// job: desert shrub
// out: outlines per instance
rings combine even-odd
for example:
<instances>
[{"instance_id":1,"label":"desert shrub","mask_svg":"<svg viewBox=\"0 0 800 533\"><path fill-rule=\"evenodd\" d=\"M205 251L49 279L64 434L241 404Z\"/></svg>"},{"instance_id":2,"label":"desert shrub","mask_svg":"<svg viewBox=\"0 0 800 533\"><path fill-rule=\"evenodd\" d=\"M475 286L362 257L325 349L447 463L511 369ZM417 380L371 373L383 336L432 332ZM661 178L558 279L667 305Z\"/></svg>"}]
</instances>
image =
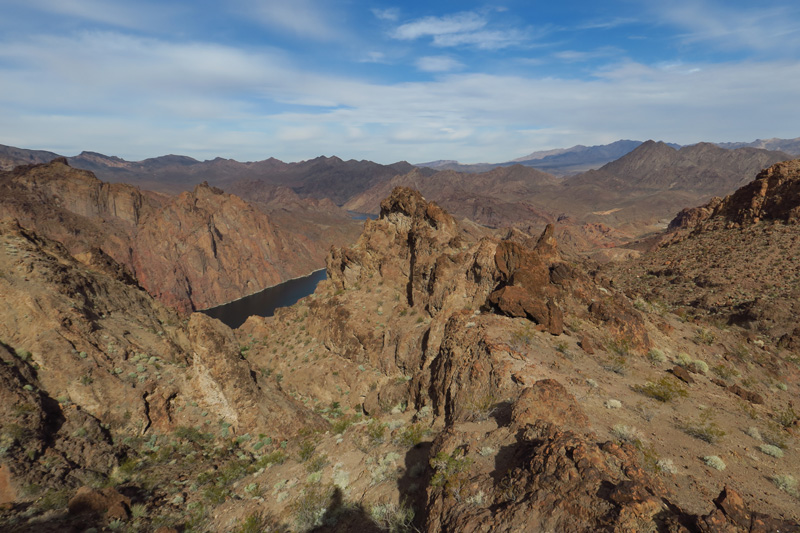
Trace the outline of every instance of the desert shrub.
<instances>
[{"instance_id":1,"label":"desert shrub","mask_svg":"<svg viewBox=\"0 0 800 533\"><path fill-rule=\"evenodd\" d=\"M646 396L665 403L673 400L679 397L684 397L688 396L688 392L677 383L676 380L667 376L665 376L655 382L647 382L643 385L638 385L633 387L634 390Z\"/></svg>"},{"instance_id":2,"label":"desert shrub","mask_svg":"<svg viewBox=\"0 0 800 533\"><path fill-rule=\"evenodd\" d=\"M623 356L620 355L616 356L609 357L606 361L602 366L603 369L620 375L625 375L627 368L627 359Z\"/></svg>"},{"instance_id":3,"label":"desert shrub","mask_svg":"<svg viewBox=\"0 0 800 533\"><path fill-rule=\"evenodd\" d=\"M331 428L334 434L341 434L345 432L349 427L355 423L360 419L360 415L354 415L347 417L342 417L336 420L332 423Z\"/></svg>"},{"instance_id":4,"label":"desert shrub","mask_svg":"<svg viewBox=\"0 0 800 533\"><path fill-rule=\"evenodd\" d=\"M713 419L713 411L707 410L701 414L700 419L685 422L680 425L680 429L689 435L700 440L713 444L717 442L726 434Z\"/></svg>"},{"instance_id":5,"label":"desert shrub","mask_svg":"<svg viewBox=\"0 0 800 533\"><path fill-rule=\"evenodd\" d=\"M417 423L405 428L398 438L396 443L401 446L408 447L416 446L418 444L431 432L421 424Z\"/></svg>"},{"instance_id":6,"label":"desert shrub","mask_svg":"<svg viewBox=\"0 0 800 533\"><path fill-rule=\"evenodd\" d=\"M763 444L758 447L761 452L767 455L778 458L782 458L784 454L783 450L776 446L768 444Z\"/></svg>"},{"instance_id":7,"label":"desert shrub","mask_svg":"<svg viewBox=\"0 0 800 533\"><path fill-rule=\"evenodd\" d=\"M730 354L738 359L743 362L747 362L751 360L751 355L749 350L745 344L739 344L731 350Z\"/></svg>"},{"instance_id":8,"label":"desert shrub","mask_svg":"<svg viewBox=\"0 0 800 533\"><path fill-rule=\"evenodd\" d=\"M762 436L757 427L751 426L752 427L748 427L745 431L746 434L751 437L757 440L762 440Z\"/></svg>"},{"instance_id":9,"label":"desert shrub","mask_svg":"<svg viewBox=\"0 0 800 533\"><path fill-rule=\"evenodd\" d=\"M524 327L513 331L511 339L512 347L517 351L523 351L524 348L530 346L535 336L535 332L529 327Z\"/></svg>"},{"instance_id":10,"label":"desert shrub","mask_svg":"<svg viewBox=\"0 0 800 533\"><path fill-rule=\"evenodd\" d=\"M261 456L258 460L254 465L256 469L265 468L274 465L279 465L284 463L288 457L284 451L280 450L277 450Z\"/></svg>"},{"instance_id":11,"label":"desert shrub","mask_svg":"<svg viewBox=\"0 0 800 533\"><path fill-rule=\"evenodd\" d=\"M471 396L467 401L465 405L466 412L469 412L469 419L473 421L480 421L487 420L495 410L498 402L496 395L492 392L488 392L478 396Z\"/></svg>"},{"instance_id":12,"label":"desert shrub","mask_svg":"<svg viewBox=\"0 0 800 533\"><path fill-rule=\"evenodd\" d=\"M286 527L282 525L271 515L254 512L247 516L242 522L237 529L234 530L234 533L260 533L264 532L281 533L288 531Z\"/></svg>"},{"instance_id":13,"label":"desert shrub","mask_svg":"<svg viewBox=\"0 0 800 533\"><path fill-rule=\"evenodd\" d=\"M703 459L704 463L708 466L717 470L721 471L725 469L726 465L723 460L719 457L714 455L704 456Z\"/></svg>"},{"instance_id":14,"label":"desert shrub","mask_svg":"<svg viewBox=\"0 0 800 533\"><path fill-rule=\"evenodd\" d=\"M317 455L308 460L306 464L306 470L311 473L320 472L329 462L326 454L320 454L322 455Z\"/></svg>"},{"instance_id":15,"label":"desert shrub","mask_svg":"<svg viewBox=\"0 0 800 533\"><path fill-rule=\"evenodd\" d=\"M393 452L389 452L384 456L377 459L377 461L373 460L367 465L371 476L371 484L376 485L388 480L397 478L399 471L397 466L397 462L400 458L400 454Z\"/></svg>"},{"instance_id":16,"label":"desert shrub","mask_svg":"<svg viewBox=\"0 0 800 533\"><path fill-rule=\"evenodd\" d=\"M644 440L643 436L639 430L632 426L618 424L613 427L611 431L615 437L624 442L633 443L640 442Z\"/></svg>"},{"instance_id":17,"label":"desert shrub","mask_svg":"<svg viewBox=\"0 0 800 533\"><path fill-rule=\"evenodd\" d=\"M375 445L383 443L384 441L386 430L386 425L378 421L373 419L369 423L367 427L367 435L369 440L371 444Z\"/></svg>"},{"instance_id":18,"label":"desert shrub","mask_svg":"<svg viewBox=\"0 0 800 533\"><path fill-rule=\"evenodd\" d=\"M310 439L305 439L301 444L298 454L300 462L304 462L310 459L313 455L316 448L316 443Z\"/></svg>"},{"instance_id":19,"label":"desert shrub","mask_svg":"<svg viewBox=\"0 0 800 533\"><path fill-rule=\"evenodd\" d=\"M383 531L390 533L402 533L414 531L413 522L415 514L412 508L403 502L399 505L392 503L379 504L373 505L370 509L370 516L372 520Z\"/></svg>"},{"instance_id":20,"label":"desert shrub","mask_svg":"<svg viewBox=\"0 0 800 533\"><path fill-rule=\"evenodd\" d=\"M722 379L729 380L740 376L739 371L731 365L719 364L711 368L714 373Z\"/></svg>"},{"instance_id":21,"label":"desert shrub","mask_svg":"<svg viewBox=\"0 0 800 533\"><path fill-rule=\"evenodd\" d=\"M626 337L622 337L620 338L612 338L607 341L606 344L607 351L622 357L625 357L631 354L632 350L632 340Z\"/></svg>"},{"instance_id":22,"label":"desert shrub","mask_svg":"<svg viewBox=\"0 0 800 533\"><path fill-rule=\"evenodd\" d=\"M694 341L698 344L712 345L715 340L715 336L713 332L705 328L698 328L695 333Z\"/></svg>"},{"instance_id":23,"label":"desert shrub","mask_svg":"<svg viewBox=\"0 0 800 533\"><path fill-rule=\"evenodd\" d=\"M658 471L667 473L672 474L676 474L678 471L673 462L672 459L664 458L666 459L661 459L656 462L656 466Z\"/></svg>"},{"instance_id":24,"label":"desert shrub","mask_svg":"<svg viewBox=\"0 0 800 533\"><path fill-rule=\"evenodd\" d=\"M188 441L194 443L200 443L212 440L212 434L203 433L195 427L185 426L178 426L173 433L176 438Z\"/></svg>"},{"instance_id":25,"label":"desert shrub","mask_svg":"<svg viewBox=\"0 0 800 533\"><path fill-rule=\"evenodd\" d=\"M335 488L331 486L325 486L317 484L313 484L305 487L298 498L291 506L295 516L295 521L300 531L307 531L323 525L323 519L328 511L328 507L333 497Z\"/></svg>"},{"instance_id":26,"label":"desert shrub","mask_svg":"<svg viewBox=\"0 0 800 533\"><path fill-rule=\"evenodd\" d=\"M648 359L651 363L655 365L664 363L667 359L663 351L657 348L653 348L649 350L647 355Z\"/></svg>"},{"instance_id":27,"label":"desert shrub","mask_svg":"<svg viewBox=\"0 0 800 533\"><path fill-rule=\"evenodd\" d=\"M72 493L71 489L49 489L35 502L35 507L41 512L66 508Z\"/></svg>"},{"instance_id":28,"label":"desert shrub","mask_svg":"<svg viewBox=\"0 0 800 533\"><path fill-rule=\"evenodd\" d=\"M779 424L785 428L788 428L792 426L798 418L798 415L790 404L785 410L777 411L773 413L773 417Z\"/></svg>"},{"instance_id":29,"label":"desert shrub","mask_svg":"<svg viewBox=\"0 0 800 533\"><path fill-rule=\"evenodd\" d=\"M497 452L495 448L490 446L486 446L481 448L478 453L482 456L484 457L488 456L493 455Z\"/></svg>"},{"instance_id":30,"label":"desert shrub","mask_svg":"<svg viewBox=\"0 0 800 533\"><path fill-rule=\"evenodd\" d=\"M800 490L798 490L798 482L792 475L786 474L779 474L772 477L771 480L776 486L778 488L796 498L800 498Z\"/></svg>"},{"instance_id":31,"label":"desert shrub","mask_svg":"<svg viewBox=\"0 0 800 533\"><path fill-rule=\"evenodd\" d=\"M442 487L449 493L458 499L460 496L460 492L468 478L468 472L473 462L471 458L465 456L461 451L457 449L450 454L442 451L430 460L430 465L434 470L434 474L430 482L431 486L436 487Z\"/></svg>"}]
</instances>

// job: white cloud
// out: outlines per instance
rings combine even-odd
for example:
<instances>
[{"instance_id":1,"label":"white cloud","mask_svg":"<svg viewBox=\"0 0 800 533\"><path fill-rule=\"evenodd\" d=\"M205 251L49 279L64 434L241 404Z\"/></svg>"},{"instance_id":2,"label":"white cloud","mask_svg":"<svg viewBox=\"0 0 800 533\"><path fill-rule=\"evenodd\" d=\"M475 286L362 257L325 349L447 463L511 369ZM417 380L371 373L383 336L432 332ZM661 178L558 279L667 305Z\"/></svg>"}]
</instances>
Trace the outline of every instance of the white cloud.
<instances>
[{"instance_id":1,"label":"white cloud","mask_svg":"<svg viewBox=\"0 0 800 533\"><path fill-rule=\"evenodd\" d=\"M474 12L464 12L441 17L427 17L398 26L391 35L394 39L407 40L413 40L429 36L435 46L445 47L468 46L486 50L495 50L515 46L520 46L535 37L541 36L542 31L534 32L530 29L523 30L511 27L499 29L488 29L489 21L484 15Z\"/></svg>"},{"instance_id":2,"label":"white cloud","mask_svg":"<svg viewBox=\"0 0 800 533\"><path fill-rule=\"evenodd\" d=\"M746 50L775 53L781 56L789 55L795 58L800 46L800 11L795 3L793 9L786 5L776 7L754 4L747 8L735 8L728 2L719 2L711 0L681 0L670 2L658 2L653 4L654 11L662 21L683 29L685 33L678 37L686 44L702 43L711 45L721 49L738 50Z\"/></svg>"},{"instance_id":3,"label":"white cloud","mask_svg":"<svg viewBox=\"0 0 800 533\"><path fill-rule=\"evenodd\" d=\"M435 45L448 47L466 45L473 45L480 49L491 50L496 50L513 46L520 46L526 39L526 35L518 30L511 29L502 31L482 31L462 33L435 35L433 42Z\"/></svg>"},{"instance_id":4,"label":"white cloud","mask_svg":"<svg viewBox=\"0 0 800 533\"><path fill-rule=\"evenodd\" d=\"M463 68L463 64L457 60L449 56L428 56L419 58L416 62L417 69L427 72L447 72Z\"/></svg>"},{"instance_id":5,"label":"white cloud","mask_svg":"<svg viewBox=\"0 0 800 533\"><path fill-rule=\"evenodd\" d=\"M402 25L395 29L393 36L398 39L411 40L426 36L437 36L458 34L462 34L466 32L473 32L486 26L487 22L485 18L473 12L466 12L442 17L427 17L408 23Z\"/></svg>"},{"instance_id":6,"label":"white cloud","mask_svg":"<svg viewBox=\"0 0 800 533\"><path fill-rule=\"evenodd\" d=\"M358 62L367 63L387 63L388 61L385 54L383 52L375 51L368 51Z\"/></svg>"},{"instance_id":7,"label":"white cloud","mask_svg":"<svg viewBox=\"0 0 800 533\"><path fill-rule=\"evenodd\" d=\"M78 18L93 22L125 28L151 30L162 26L162 23L176 14L176 10L161 3L154 4L144 1L138 2L134 5L129 2L117 0L9 0L9 1L44 13L61 15Z\"/></svg>"},{"instance_id":8,"label":"white cloud","mask_svg":"<svg viewBox=\"0 0 800 533\"><path fill-rule=\"evenodd\" d=\"M442 74L433 81L378 83L302 70L276 50L245 51L209 43L175 43L105 32L58 38L30 37L24 42L0 41L0 144L45 149L71 154L87 149L133 159L178 152L200 158L220 156L251 160L273 156L286 160L309 159L322 153L377 161L457 159L467 162L508 160L538 148L602 143L621 138L657 138L685 144L702 140L750 140L760 137L796 137L796 88L800 86L800 61L783 61L716 64L679 63L650 66L629 61L607 66L588 80L473 73ZM279 103L292 103L294 112L285 112Z\"/></svg>"},{"instance_id":9,"label":"white cloud","mask_svg":"<svg viewBox=\"0 0 800 533\"><path fill-rule=\"evenodd\" d=\"M566 50L554 53L553 56L558 59L564 62L583 62L593 60L600 58L606 58L617 55L621 55L623 51L614 47L603 47L589 51L584 51Z\"/></svg>"},{"instance_id":10,"label":"white cloud","mask_svg":"<svg viewBox=\"0 0 800 533\"><path fill-rule=\"evenodd\" d=\"M371 10L374 16L380 20L397 21L401 11L397 8L393 8L381 9L375 8Z\"/></svg>"},{"instance_id":11,"label":"white cloud","mask_svg":"<svg viewBox=\"0 0 800 533\"><path fill-rule=\"evenodd\" d=\"M238 0L239 4L243 7L245 16L253 17L266 27L283 31L317 41L330 41L342 39L341 32L337 25L338 18L330 3L319 0Z\"/></svg>"}]
</instances>

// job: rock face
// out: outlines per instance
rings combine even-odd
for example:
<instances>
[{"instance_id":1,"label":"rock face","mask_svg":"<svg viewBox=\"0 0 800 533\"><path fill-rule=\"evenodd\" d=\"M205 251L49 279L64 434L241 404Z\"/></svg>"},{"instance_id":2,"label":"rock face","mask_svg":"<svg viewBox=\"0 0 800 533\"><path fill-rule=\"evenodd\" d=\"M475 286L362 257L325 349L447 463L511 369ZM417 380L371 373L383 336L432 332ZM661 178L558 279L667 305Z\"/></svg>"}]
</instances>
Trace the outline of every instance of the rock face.
<instances>
[{"instance_id":1,"label":"rock face","mask_svg":"<svg viewBox=\"0 0 800 533\"><path fill-rule=\"evenodd\" d=\"M74 256L81 257L99 249L129 270L148 291L165 303L183 311L207 308L247 295L285 280L308 273L321 265L328 245L322 241L322 234L301 224L298 233L279 228L267 214L239 198L204 184L175 198L148 193L127 185L103 183L90 172L69 167L65 159L59 158L47 164L24 167L0 175L0 187L3 191L0 203L0 216L14 217L42 234L63 242ZM291 221L283 216L284 223L290 225Z\"/></svg>"},{"instance_id":2,"label":"rock face","mask_svg":"<svg viewBox=\"0 0 800 533\"><path fill-rule=\"evenodd\" d=\"M702 226L714 223L718 225L737 226L752 224L762 221L779 221L789 224L800 223L800 159L775 164L759 173L754 180L724 199L715 198L702 207L684 209L670 224L670 230L687 229L697 229Z\"/></svg>"},{"instance_id":3,"label":"rock face","mask_svg":"<svg viewBox=\"0 0 800 533\"><path fill-rule=\"evenodd\" d=\"M206 419L223 420L234 435L277 430L289 436L303 427L323 427L325 422L276 388L274 382L260 380L243 359L230 329L205 315L193 314L186 323L124 276L107 256L97 271L74 259L62 245L41 237L11 221L1 221L0 228L0 296L5 305L0 308L0 493L4 501L17 497L23 488L33 483L52 488L96 483L99 475L108 475L126 453L120 437L170 433L180 427L203 427Z\"/></svg>"},{"instance_id":4,"label":"rock face","mask_svg":"<svg viewBox=\"0 0 800 533\"><path fill-rule=\"evenodd\" d=\"M523 391L512 407L512 425L508 428L498 428L478 441L472 435L449 428L433 441L431 466L437 471L428 487L425 531L504 532L529 531L700 531L704 532L751 531L798 531L798 524L773 518L750 510L736 491L726 487L714 501L715 509L706 515L695 515L685 512L673 502L659 479L647 473L641 465L639 452L632 444L599 441L592 433L584 433L588 420L573 397L556 380L541 380ZM497 455L494 464L464 459L471 450L491 445L504 451Z\"/></svg>"},{"instance_id":5,"label":"rock face","mask_svg":"<svg viewBox=\"0 0 800 533\"><path fill-rule=\"evenodd\" d=\"M789 341L799 313L797 283L799 273L797 255L787 252L797 247L797 228L800 211L800 159L776 164L758 173L754 180L725 198L714 198L703 206L685 209L674 218L667 232L660 237L653 252L632 262L619 271L617 278L632 291L648 299L658 298L676 306L689 306L699 312L779 338L786 337L783 346L796 350L796 346ZM780 291L771 289L778 286L786 288Z\"/></svg>"},{"instance_id":6,"label":"rock face","mask_svg":"<svg viewBox=\"0 0 800 533\"><path fill-rule=\"evenodd\" d=\"M394 383L367 396L368 413L391 398L426 403L430 401L434 411L451 421L468 419L483 404L515 390L507 357L512 348L499 346L485 340L467 309L479 309L486 313L526 319L539 329L558 336L563 332L565 315L579 316L595 322L632 349L646 349L650 342L641 317L626 301L599 289L589 278L560 257L551 225L527 247L515 241L472 236L436 204L427 202L417 191L399 187L382 203L380 219L368 222L358 243L350 249L333 249L328 259L328 277L339 295L328 301L317 300L310 306L315 318L313 330L331 350L357 363L367 363L387 373L416 376L399 391ZM401 295L410 314L403 312L392 327L379 332L347 303L350 294L357 294L361 286L377 282Z\"/></svg>"}]
</instances>

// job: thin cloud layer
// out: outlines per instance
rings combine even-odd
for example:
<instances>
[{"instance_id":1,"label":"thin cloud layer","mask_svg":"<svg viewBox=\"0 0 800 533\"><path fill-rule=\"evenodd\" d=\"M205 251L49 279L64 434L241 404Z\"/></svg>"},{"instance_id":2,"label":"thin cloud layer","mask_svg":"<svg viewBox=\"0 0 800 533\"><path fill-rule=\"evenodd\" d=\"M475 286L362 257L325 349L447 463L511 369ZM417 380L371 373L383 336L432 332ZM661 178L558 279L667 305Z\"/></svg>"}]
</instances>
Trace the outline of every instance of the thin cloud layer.
<instances>
[{"instance_id":1,"label":"thin cloud layer","mask_svg":"<svg viewBox=\"0 0 800 533\"><path fill-rule=\"evenodd\" d=\"M52 32L6 32L0 36L0 144L46 149L70 155L87 149L136 160L174 152L205 159L220 156L252 161L272 156L289 161L307 159L323 154L378 161L452 159L468 162L509 160L537 149L610 142L621 138L658 139L681 143L800 136L793 115L800 78L800 62L788 54L765 60L760 46L742 30L735 39L743 53L732 56L729 33L703 29L676 9L650 7L648 12L611 18L587 11L585 21L543 20L535 12L469 10L431 15L412 5L377 10L367 6L331 18L309 0L281 10L277 3L264 2L246 12L226 13L183 27L185 35L156 28L147 32L119 24L114 10L93 18L86 13L93 1L73 0L57 12L71 24ZM31 18L52 8L48 0L39 0L11 11ZM729 10L730 28L738 28L744 11ZM176 13L189 7L170 3L163 8ZM726 52L718 57L709 52L709 43ZM651 18L660 13L650 27L636 21ZM268 25L261 17L276 8ZM303 18L304 9L312 10L314 16ZM242 26L243 13L251 16ZM783 13L791 21L791 8Z\"/></svg>"}]
</instances>

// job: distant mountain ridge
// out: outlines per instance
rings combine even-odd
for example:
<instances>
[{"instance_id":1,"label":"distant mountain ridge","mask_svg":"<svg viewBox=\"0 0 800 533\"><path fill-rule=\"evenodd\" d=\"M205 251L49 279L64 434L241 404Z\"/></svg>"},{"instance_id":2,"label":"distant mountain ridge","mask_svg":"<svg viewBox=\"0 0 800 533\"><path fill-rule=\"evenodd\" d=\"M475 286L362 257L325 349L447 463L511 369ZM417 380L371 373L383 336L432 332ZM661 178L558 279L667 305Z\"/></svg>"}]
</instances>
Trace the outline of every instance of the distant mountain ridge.
<instances>
[{"instance_id":1,"label":"distant mountain ridge","mask_svg":"<svg viewBox=\"0 0 800 533\"><path fill-rule=\"evenodd\" d=\"M190 157L172 154L138 161L128 161L118 157L85 151L76 156L65 158L73 168L92 171L99 179L114 183L127 183L151 190L173 194L192 190L198 183L207 182L211 185L226 189L241 180L256 180L269 187L278 186L289 187L301 197L328 198L340 206L356 194L382 181L411 171L416 167L404 161L385 166L365 159L360 161L321 156L310 160L293 163L286 163L274 158L253 162L240 162L230 159L216 158L212 160L200 161ZM18 165L47 163L62 155L45 151L29 150L0 145L0 170L10 170Z\"/></svg>"},{"instance_id":2,"label":"distant mountain ridge","mask_svg":"<svg viewBox=\"0 0 800 533\"><path fill-rule=\"evenodd\" d=\"M463 164L455 160L441 160L418 164L414 166L430 168L437 170L455 170L460 172L475 173L486 172L496 167L520 164L538 169L562 177L597 169L624 156L644 143L636 140L620 140L608 144L591 146L577 145L570 148L560 148L533 152L527 155L506 162L494 163ZM794 156L800 155L800 137L793 139L785 139L773 138L765 140L758 139L752 142L709 143L725 149L756 148L772 151L781 151ZM681 149L682 145L667 142L662 143L674 149Z\"/></svg>"},{"instance_id":3,"label":"distant mountain ridge","mask_svg":"<svg viewBox=\"0 0 800 533\"><path fill-rule=\"evenodd\" d=\"M782 151L795 156L800 155L800 137L792 139L785 139L773 138L764 140L758 139L749 143L741 142L719 143L714 143L723 148L732 149L746 147Z\"/></svg>"}]
</instances>

